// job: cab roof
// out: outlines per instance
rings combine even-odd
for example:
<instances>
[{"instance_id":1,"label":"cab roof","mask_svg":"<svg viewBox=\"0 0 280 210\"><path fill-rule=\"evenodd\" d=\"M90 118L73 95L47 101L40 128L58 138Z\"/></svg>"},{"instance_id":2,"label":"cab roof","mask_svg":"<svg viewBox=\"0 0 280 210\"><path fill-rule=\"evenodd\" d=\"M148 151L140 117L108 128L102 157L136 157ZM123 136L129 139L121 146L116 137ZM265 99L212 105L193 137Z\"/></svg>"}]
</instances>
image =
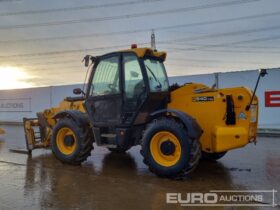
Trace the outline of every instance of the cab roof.
<instances>
[{"instance_id":1,"label":"cab roof","mask_svg":"<svg viewBox=\"0 0 280 210\"><path fill-rule=\"evenodd\" d=\"M146 56L150 56L159 58L163 60L164 62L166 58L167 53L162 51L160 52L152 50L154 49L148 48L132 48L130 49L122 50L119 52L131 52L135 53L138 57L142 58Z\"/></svg>"}]
</instances>

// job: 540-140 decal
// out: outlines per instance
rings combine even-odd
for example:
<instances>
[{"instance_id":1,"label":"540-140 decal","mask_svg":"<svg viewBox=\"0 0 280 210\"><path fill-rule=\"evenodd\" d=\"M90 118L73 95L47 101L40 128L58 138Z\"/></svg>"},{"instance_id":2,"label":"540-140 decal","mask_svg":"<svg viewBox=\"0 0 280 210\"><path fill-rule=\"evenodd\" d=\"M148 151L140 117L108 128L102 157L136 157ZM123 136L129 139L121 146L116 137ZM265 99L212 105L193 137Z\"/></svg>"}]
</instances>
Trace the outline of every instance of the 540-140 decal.
<instances>
[{"instance_id":1,"label":"540-140 decal","mask_svg":"<svg viewBox=\"0 0 280 210\"><path fill-rule=\"evenodd\" d=\"M210 102L214 101L214 97L212 96L199 96L195 97L192 97L192 101L195 102Z\"/></svg>"}]
</instances>

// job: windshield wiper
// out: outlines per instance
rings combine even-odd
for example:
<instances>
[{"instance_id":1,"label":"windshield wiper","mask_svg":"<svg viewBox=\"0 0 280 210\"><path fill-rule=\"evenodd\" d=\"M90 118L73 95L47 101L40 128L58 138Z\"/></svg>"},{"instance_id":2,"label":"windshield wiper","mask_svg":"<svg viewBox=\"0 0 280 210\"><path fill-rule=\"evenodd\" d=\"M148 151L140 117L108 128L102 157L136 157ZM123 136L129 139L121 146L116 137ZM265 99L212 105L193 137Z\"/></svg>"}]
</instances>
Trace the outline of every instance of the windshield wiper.
<instances>
[{"instance_id":1,"label":"windshield wiper","mask_svg":"<svg viewBox=\"0 0 280 210\"><path fill-rule=\"evenodd\" d=\"M157 88L161 89L162 88L162 84L160 82L156 77L155 75L150 68L146 65L145 64L146 67L152 75L156 82L158 82L158 84Z\"/></svg>"}]
</instances>

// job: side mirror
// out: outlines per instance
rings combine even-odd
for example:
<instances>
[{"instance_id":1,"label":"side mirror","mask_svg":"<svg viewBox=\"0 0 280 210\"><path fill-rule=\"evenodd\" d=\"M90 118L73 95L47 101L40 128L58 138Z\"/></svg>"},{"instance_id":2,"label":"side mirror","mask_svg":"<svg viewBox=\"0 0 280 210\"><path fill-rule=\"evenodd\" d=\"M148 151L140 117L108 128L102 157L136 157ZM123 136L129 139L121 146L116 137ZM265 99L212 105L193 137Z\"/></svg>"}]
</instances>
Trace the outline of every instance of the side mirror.
<instances>
[{"instance_id":1,"label":"side mirror","mask_svg":"<svg viewBox=\"0 0 280 210\"><path fill-rule=\"evenodd\" d=\"M77 88L73 89L73 94L78 95L82 94L85 95L84 91L82 90L80 89L82 88Z\"/></svg>"},{"instance_id":2,"label":"side mirror","mask_svg":"<svg viewBox=\"0 0 280 210\"><path fill-rule=\"evenodd\" d=\"M86 55L83 60L85 63L85 67L88 67L89 65L90 55Z\"/></svg>"},{"instance_id":3,"label":"side mirror","mask_svg":"<svg viewBox=\"0 0 280 210\"><path fill-rule=\"evenodd\" d=\"M86 63L84 64L86 68L87 67L90 65L90 60L92 65L92 63L94 63L95 62L97 58L93 56L89 55L87 55L83 58L82 62Z\"/></svg>"}]
</instances>

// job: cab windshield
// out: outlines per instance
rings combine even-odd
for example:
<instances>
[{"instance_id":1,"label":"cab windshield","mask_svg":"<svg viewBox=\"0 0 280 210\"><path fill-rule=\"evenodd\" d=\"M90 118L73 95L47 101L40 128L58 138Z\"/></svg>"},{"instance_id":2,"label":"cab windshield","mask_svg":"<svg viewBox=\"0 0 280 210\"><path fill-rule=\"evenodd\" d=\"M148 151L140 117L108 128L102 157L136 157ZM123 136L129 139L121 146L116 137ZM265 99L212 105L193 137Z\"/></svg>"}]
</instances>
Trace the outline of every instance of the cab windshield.
<instances>
[{"instance_id":1,"label":"cab windshield","mask_svg":"<svg viewBox=\"0 0 280 210\"><path fill-rule=\"evenodd\" d=\"M169 87L168 80L163 62L162 62L158 60L147 58L149 59L145 59L144 62L146 69L148 77L150 87L150 91L153 92L167 91Z\"/></svg>"}]
</instances>

